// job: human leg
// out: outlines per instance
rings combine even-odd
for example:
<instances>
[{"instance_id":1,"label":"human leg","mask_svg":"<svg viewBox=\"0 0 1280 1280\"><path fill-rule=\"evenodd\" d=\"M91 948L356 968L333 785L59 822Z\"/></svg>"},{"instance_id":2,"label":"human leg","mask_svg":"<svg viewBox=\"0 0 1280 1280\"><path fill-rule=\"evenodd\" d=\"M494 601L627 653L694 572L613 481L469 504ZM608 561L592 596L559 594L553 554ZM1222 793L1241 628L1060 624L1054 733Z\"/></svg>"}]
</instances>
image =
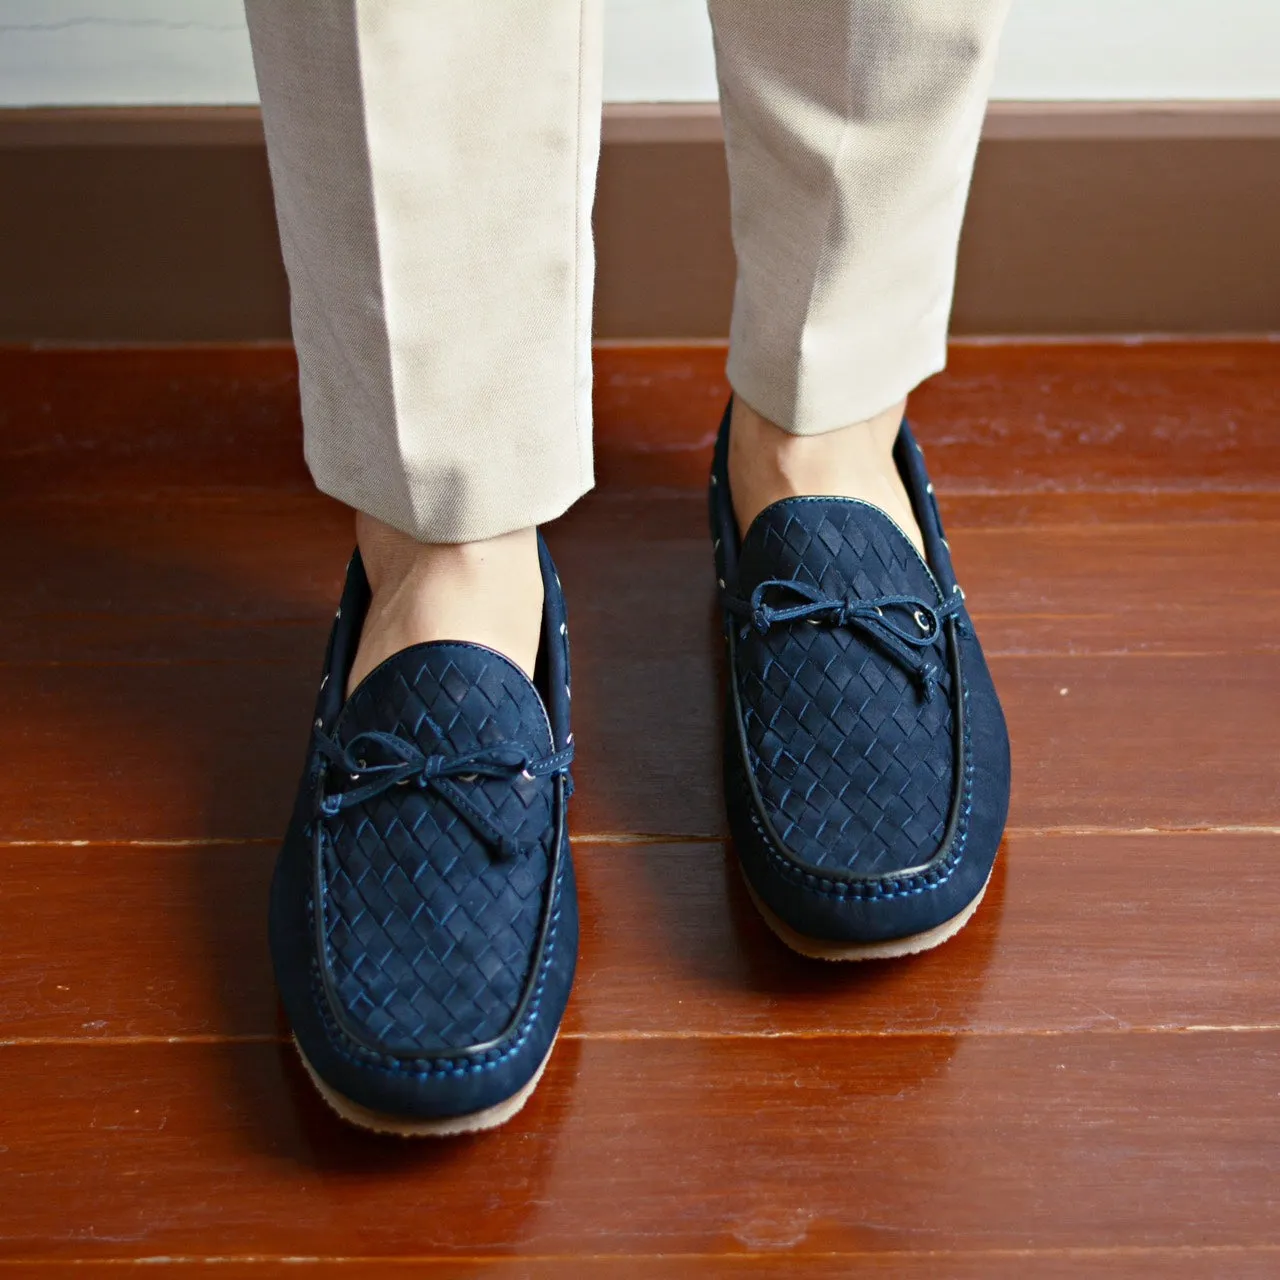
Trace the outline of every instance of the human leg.
<instances>
[{"instance_id":1,"label":"human leg","mask_svg":"<svg viewBox=\"0 0 1280 1280\"><path fill-rule=\"evenodd\" d=\"M578 916L566 822L570 759L567 627L558 577L534 526L559 514L590 485L590 207L599 134L599 0L464 5L447 0L247 0L293 313L308 460L318 485L358 511L358 545L331 633L299 795L271 885L270 945L283 1003L306 1066L328 1100L347 1120L391 1133L443 1135L500 1124L525 1102L551 1051L575 970Z\"/></svg>"},{"instance_id":2,"label":"human leg","mask_svg":"<svg viewBox=\"0 0 1280 1280\"><path fill-rule=\"evenodd\" d=\"M908 392L943 366L960 228L1006 0L843 0L839 3L778 5L765 0L711 0L732 192L733 229L739 264L728 371L735 393L730 469L741 532L768 502L798 494L829 493L861 498L886 510L919 547L920 533L891 457Z\"/></svg>"}]
</instances>

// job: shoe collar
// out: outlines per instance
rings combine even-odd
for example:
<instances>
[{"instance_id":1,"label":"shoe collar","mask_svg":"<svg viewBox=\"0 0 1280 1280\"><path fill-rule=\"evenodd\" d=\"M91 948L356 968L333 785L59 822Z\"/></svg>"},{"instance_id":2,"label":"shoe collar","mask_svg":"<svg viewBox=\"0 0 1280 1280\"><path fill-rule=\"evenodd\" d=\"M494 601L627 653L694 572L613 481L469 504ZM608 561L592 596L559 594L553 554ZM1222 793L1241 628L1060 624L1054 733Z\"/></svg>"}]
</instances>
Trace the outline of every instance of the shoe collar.
<instances>
[{"instance_id":1,"label":"shoe collar","mask_svg":"<svg viewBox=\"0 0 1280 1280\"><path fill-rule=\"evenodd\" d=\"M566 610L559 577L546 544L539 532L538 545L544 592L542 632L532 681L503 654L480 645L464 644L462 648L484 654L511 669L510 681L515 688L521 680L540 709L553 753L572 748L573 736L570 725L570 673ZM344 693L372 596L358 548L349 561L344 587L329 638L314 724L316 730L333 733L341 724L348 701ZM457 642L441 641L418 645L392 655L366 676L352 693L351 702L376 679L379 684L385 681L390 671L422 657L425 650L446 650ZM428 662L438 665L434 656Z\"/></svg>"},{"instance_id":2,"label":"shoe collar","mask_svg":"<svg viewBox=\"0 0 1280 1280\"><path fill-rule=\"evenodd\" d=\"M934 492L925 467L923 452L907 420L903 419L892 453L922 533L926 555L921 558L908 537L888 515L873 505L846 498L817 499L821 501L857 504L878 516L889 532L911 547L942 600L959 591ZM712 495L712 532L725 574L721 589L742 590L738 580L744 546L752 540L756 526L776 518L776 509L812 498L784 499L765 508L753 521L745 536L740 537L733 509L728 470L728 443L733 400L730 396L721 424L714 449L711 477Z\"/></svg>"}]
</instances>

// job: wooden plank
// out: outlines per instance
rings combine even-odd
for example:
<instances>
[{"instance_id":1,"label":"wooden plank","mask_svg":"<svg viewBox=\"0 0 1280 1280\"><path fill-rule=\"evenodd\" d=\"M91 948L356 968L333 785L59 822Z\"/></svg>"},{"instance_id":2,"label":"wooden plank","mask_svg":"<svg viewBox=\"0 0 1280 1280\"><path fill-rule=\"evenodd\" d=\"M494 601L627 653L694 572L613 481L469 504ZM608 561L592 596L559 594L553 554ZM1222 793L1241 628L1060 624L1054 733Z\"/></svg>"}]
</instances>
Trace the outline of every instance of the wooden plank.
<instances>
[{"instance_id":1,"label":"wooden plank","mask_svg":"<svg viewBox=\"0 0 1280 1280\"><path fill-rule=\"evenodd\" d=\"M292 803L318 681L316 668L287 665L217 664L0 666L0 700L6 708L12 754L0 777L0 841L268 838L281 834ZM1132 829L1280 825L1280 793L1273 762L1280 757L1280 653L1244 654L1230 658L1063 655L998 658L992 663L1014 741L1015 778L1011 822L1015 827ZM577 653L575 684L578 790L574 804L574 831L583 836L623 833L715 836L723 831L719 767L717 651L711 648L709 620L673 628L660 647L646 653L633 638ZM626 615L618 614L616 635L625 636Z\"/></svg>"},{"instance_id":2,"label":"wooden plank","mask_svg":"<svg viewBox=\"0 0 1280 1280\"><path fill-rule=\"evenodd\" d=\"M15 1047L0 1049L0 1093L23 1102L7 1116L0 1176L0 1234L8 1257L191 1256L216 1248L220 1256L536 1255L869 1251L1196 1247L1275 1244L1280 1105L1275 1090L1280 1034L873 1037L865 1039L567 1041L528 1106L507 1128L481 1138L428 1146L375 1138L347 1128L327 1111L286 1045Z\"/></svg>"},{"instance_id":3,"label":"wooden plank","mask_svg":"<svg viewBox=\"0 0 1280 1280\"><path fill-rule=\"evenodd\" d=\"M940 503L949 534L966 530L1012 528L1032 533L1065 525L1076 528L1113 529L1119 538L1141 526L1160 527L1272 522L1277 518L1276 494L1270 491L1234 492L1081 490L1070 492L986 493L939 491Z\"/></svg>"},{"instance_id":4,"label":"wooden plank","mask_svg":"<svg viewBox=\"0 0 1280 1280\"><path fill-rule=\"evenodd\" d=\"M1280 410L1280 344L1260 341L956 345L948 372L928 382L912 404L941 491L1271 490L1280 486L1273 425ZM190 348L0 349L0 457L25 489L100 491L111 487L304 485L294 357L287 345ZM599 475L608 487L703 487L710 444L726 394L722 346L606 345L595 353Z\"/></svg>"},{"instance_id":5,"label":"wooden plank","mask_svg":"<svg viewBox=\"0 0 1280 1280\"><path fill-rule=\"evenodd\" d=\"M1274 490L1280 477L1280 456L1275 447L1275 424L1280 405L1280 343L1264 342L1083 343L952 346L947 374L929 381L911 401L931 463L948 490L1013 489L1044 491L1099 490Z\"/></svg>"},{"instance_id":6,"label":"wooden plank","mask_svg":"<svg viewBox=\"0 0 1280 1280\"><path fill-rule=\"evenodd\" d=\"M82 504L61 528L41 503L4 517L12 541L36 551L15 561L12 604L0 626L0 656L32 664L0 668L24 752L1 782L0 839L274 836L284 820L333 600L349 545L349 523L335 503L274 497L256 503ZM1061 661L996 658L1021 764L1032 764L1041 794L1021 788L1015 820L1032 825L1186 825L1275 819L1265 759L1276 716L1258 714L1277 685L1267 658L1143 668L1118 661L1087 668L1085 654L1275 651L1280 596L1271 574L1280 524L1230 522L1189 525L986 527L954 534L987 647L995 654L1065 654ZM551 535L571 599L583 782L577 812L580 831L719 832L715 755L719 647L700 500L586 503ZM1196 809L1186 794L1171 809L1147 801L1169 787L1162 752L1184 777L1194 774L1197 752L1239 770L1243 811L1235 815L1226 795ZM1123 791L1096 770L1112 768L1094 746L1114 739L1109 715L1138 748L1122 765ZM604 751L625 742L632 756L625 778L598 769ZM1073 812L1060 788L1072 785L1085 809ZM1149 709L1161 740L1141 739ZM251 760L234 748L247 733L255 740ZM225 665L187 668L167 664L191 658ZM1075 687L1059 704L1044 691ZM99 658L125 666L82 665Z\"/></svg>"},{"instance_id":7,"label":"wooden plank","mask_svg":"<svg viewBox=\"0 0 1280 1280\"><path fill-rule=\"evenodd\" d=\"M0 908L7 922L0 945L0 1040L33 1037L105 1039L190 1036L278 1038L285 1034L272 977L266 937L267 891L276 851L272 844L147 847L121 845L0 847Z\"/></svg>"},{"instance_id":8,"label":"wooden plank","mask_svg":"<svg viewBox=\"0 0 1280 1280\"><path fill-rule=\"evenodd\" d=\"M1122 506L1110 519L1095 505L1085 520L1077 502L1066 497L1040 497L1010 522L966 524L967 500L956 499L957 517L947 525L958 571L989 655L1275 652L1280 646L1280 502L1268 508L1272 519L1230 520L1231 500L1220 500L1221 520L1183 520L1184 498L1168 497L1169 510L1156 519L1148 509L1129 522ZM548 532L567 590L577 654L678 652L699 653L720 645L714 585L703 500L637 497L627 501L590 500ZM1228 618L1251 620L1238 627L1223 623Z\"/></svg>"},{"instance_id":9,"label":"wooden plank","mask_svg":"<svg viewBox=\"0 0 1280 1280\"><path fill-rule=\"evenodd\" d=\"M578 859L584 916L582 956L571 1027L587 1035L642 1034L790 1035L973 1032L982 1034L1276 1025L1275 993L1280 975L1280 925L1275 920L1280 835L1036 837L1017 833L1007 838L988 897L967 928L946 946L903 963L850 966L817 965L793 954L773 937L748 899L731 849L714 846L587 847Z\"/></svg>"},{"instance_id":10,"label":"wooden plank","mask_svg":"<svg viewBox=\"0 0 1280 1280\"><path fill-rule=\"evenodd\" d=\"M932 477L942 493L1001 491L1271 491L1280 483L1280 465L1274 445L1274 424L1280 411L1280 344L1267 342L1162 342L953 344L946 372L928 381L912 398L911 413L929 457ZM596 352L598 472L606 486L703 486L715 424L713 409L724 406L723 349L655 345L637 348L618 345Z\"/></svg>"},{"instance_id":11,"label":"wooden plank","mask_svg":"<svg viewBox=\"0 0 1280 1280\"><path fill-rule=\"evenodd\" d=\"M1280 522L1198 525L1193 524L1064 526L1037 530L1014 528L960 529L950 536L958 572L987 652L995 656L1021 653L1228 654L1280 651L1280 582Z\"/></svg>"},{"instance_id":12,"label":"wooden plank","mask_svg":"<svg viewBox=\"0 0 1280 1280\"><path fill-rule=\"evenodd\" d=\"M314 494L266 494L232 498L156 502L16 503L0 511L0 538L28 551L9 566L9 604L0 620L0 662L145 662L261 660L297 663L310 672L319 660L352 541L350 516L338 504ZM1242 652L1280 649L1280 497L1280 493L1247 498L1165 495L1135 506L1123 497L1037 495L999 512L990 500L961 497L948 502L949 532L964 583L989 653ZM547 532L569 591L575 653L704 648L715 643L710 608L714 587L702 496L615 499L594 495Z\"/></svg>"},{"instance_id":13,"label":"wooden plank","mask_svg":"<svg viewBox=\"0 0 1280 1280\"><path fill-rule=\"evenodd\" d=\"M18 502L0 512L0 537L26 551L10 565L8 607L0 621L0 661L69 662L284 661L317 671L354 540L352 516L344 507L317 494L270 492L226 498L179 494L170 499L137 501L126 496L78 502Z\"/></svg>"},{"instance_id":14,"label":"wooden plank","mask_svg":"<svg viewBox=\"0 0 1280 1280\"><path fill-rule=\"evenodd\" d=\"M207 1274L214 1265L218 1276L227 1280L257 1280L285 1269L289 1276L347 1277L370 1274L393 1277L419 1276L463 1280L561 1280L567 1273L580 1280L681 1280L711 1277L715 1280L790 1280L798 1275L818 1280L846 1280L850 1276L886 1276L898 1280L1022 1280L1029 1275L1039 1280L1078 1280L1083 1275L1103 1274L1110 1280L1146 1280L1155 1274L1167 1280L1274 1280L1280 1251L1275 1248L1226 1246L1218 1248L1040 1249L976 1250L963 1253L929 1249L812 1254L800 1249L769 1253L665 1255L661 1257L586 1257L576 1254L537 1257L492 1255L482 1259L351 1257L324 1259L261 1256L250 1259L164 1257L165 1275ZM46 1278L53 1263L0 1261L0 1274ZM122 1269L121 1260L76 1259L77 1274L118 1275Z\"/></svg>"},{"instance_id":15,"label":"wooden plank","mask_svg":"<svg viewBox=\"0 0 1280 1280\"><path fill-rule=\"evenodd\" d=\"M134 492L168 487L217 488L229 485L310 488L302 453L295 356L289 345L258 345L101 348L46 348L0 347L0 458L4 458L6 478L25 492L93 492L122 487Z\"/></svg>"},{"instance_id":16,"label":"wooden plank","mask_svg":"<svg viewBox=\"0 0 1280 1280\"><path fill-rule=\"evenodd\" d=\"M963 933L945 947L910 961L867 966L822 966L793 955L773 937L747 899L731 850L717 844L576 847L582 921L581 964L564 1031L570 1037L920 1034L969 1031L983 1034L1273 1025L1280 978L1280 835L1208 835L1047 837L1016 834L1008 840L985 904ZM0 1040L283 1036L266 947L266 897L275 846L0 846Z\"/></svg>"}]
</instances>

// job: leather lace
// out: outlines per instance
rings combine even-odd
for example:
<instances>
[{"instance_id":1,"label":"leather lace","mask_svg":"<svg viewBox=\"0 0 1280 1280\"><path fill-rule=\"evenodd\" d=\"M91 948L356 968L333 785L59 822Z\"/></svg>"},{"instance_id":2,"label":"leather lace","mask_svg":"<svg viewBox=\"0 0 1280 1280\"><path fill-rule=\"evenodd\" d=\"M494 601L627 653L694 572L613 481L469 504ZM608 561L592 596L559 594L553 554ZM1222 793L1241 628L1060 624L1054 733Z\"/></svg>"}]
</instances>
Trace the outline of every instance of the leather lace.
<instances>
[{"instance_id":1,"label":"leather lace","mask_svg":"<svg viewBox=\"0 0 1280 1280\"><path fill-rule=\"evenodd\" d=\"M566 774L566 795L573 787L567 771L575 753L572 746L548 756L539 757L523 743L503 743L456 755L429 754L395 733L367 731L354 735L345 745L323 732L316 732L317 747L330 763L357 785L324 794L320 801L321 812L329 817L399 785L414 785L431 791L451 806L461 819L501 857L514 857L530 853L540 842L520 842L473 803L458 782L484 778L544 777L562 773ZM367 757L382 761L369 765Z\"/></svg>"},{"instance_id":2,"label":"leather lace","mask_svg":"<svg viewBox=\"0 0 1280 1280\"><path fill-rule=\"evenodd\" d=\"M942 636L944 621L957 615L963 607L963 594L958 588L941 603L931 603L911 595L896 595L865 599L853 596L835 597L796 579L768 579L758 584L747 601L726 591L722 596L725 609L744 620L740 635L744 639L752 628L763 635L776 625L800 621L854 629L863 633L903 667L918 682L926 699L932 698L940 676L939 668L926 654Z\"/></svg>"}]
</instances>

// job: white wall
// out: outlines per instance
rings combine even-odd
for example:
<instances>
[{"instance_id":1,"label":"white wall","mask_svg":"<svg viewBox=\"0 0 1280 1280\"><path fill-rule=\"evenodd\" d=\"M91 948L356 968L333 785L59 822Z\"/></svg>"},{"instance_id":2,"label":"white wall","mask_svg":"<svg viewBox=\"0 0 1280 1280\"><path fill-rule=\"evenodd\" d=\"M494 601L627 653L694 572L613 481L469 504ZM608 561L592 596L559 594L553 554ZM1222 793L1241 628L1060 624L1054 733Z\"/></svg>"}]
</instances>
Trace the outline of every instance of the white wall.
<instances>
[{"instance_id":1,"label":"white wall","mask_svg":"<svg viewBox=\"0 0 1280 1280\"><path fill-rule=\"evenodd\" d=\"M1007 99L1280 99L1280 0L1016 0L1000 56L995 95ZM0 106L254 102L256 94L240 0L0 0ZM606 96L613 101L699 101L716 96L705 0L607 0Z\"/></svg>"}]
</instances>

